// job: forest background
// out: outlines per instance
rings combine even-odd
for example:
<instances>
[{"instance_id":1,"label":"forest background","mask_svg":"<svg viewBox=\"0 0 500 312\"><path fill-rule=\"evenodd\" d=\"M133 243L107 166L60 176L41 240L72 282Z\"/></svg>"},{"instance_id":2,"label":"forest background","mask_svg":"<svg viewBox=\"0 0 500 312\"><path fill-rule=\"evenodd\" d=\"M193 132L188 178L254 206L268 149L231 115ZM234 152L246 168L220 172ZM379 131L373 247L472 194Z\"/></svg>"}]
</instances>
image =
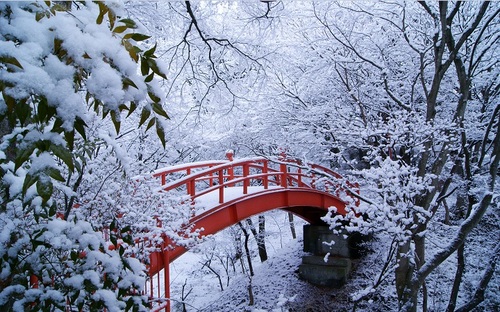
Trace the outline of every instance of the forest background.
<instances>
[{"instance_id":1,"label":"forest background","mask_svg":"<svg viewBox=\"0 0 500 312\"><path fill-rule=\"evenodd\" d=\"M349 309L369 310L442 311L496 310L499 306L498 275L495 270L499 255L498 184L500 153L499 2L433 2L227 1L129 2L0 2L0 109L2 141L0 147L1 206L0 211L0 306L8 311L65 309L66 304L86 311L106 308L111 311L147 308L147 298L138 295L146 276L132 243L139 235L162 233L175 237L190 213L181 209L183 198L177 195L167 197L153 192L146 177L136 184L138 176L167 165L222 157L227 149L233 149L237 157L278 155L284 149L290 157L325 164L360 184L362 204L345 217L329 215L324 218L334 230L353 231L373 236L367 249L380 251L377 257L369 257L353 279L362 278L366 281L350 298ZM101 232L106 226L117 230L125 244L110 252ZM158 227L153 215L160 215L163 227Z\"/></svg>"}]
</instances>

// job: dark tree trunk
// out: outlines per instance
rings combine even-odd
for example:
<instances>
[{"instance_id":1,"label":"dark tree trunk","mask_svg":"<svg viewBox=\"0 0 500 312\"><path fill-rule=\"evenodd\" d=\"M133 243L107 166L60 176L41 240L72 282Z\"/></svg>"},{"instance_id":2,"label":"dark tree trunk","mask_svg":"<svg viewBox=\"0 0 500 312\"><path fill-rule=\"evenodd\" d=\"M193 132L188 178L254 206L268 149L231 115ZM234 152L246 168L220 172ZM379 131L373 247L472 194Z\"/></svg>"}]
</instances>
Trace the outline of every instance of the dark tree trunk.
<instances>
[{"instance_id":1,"label":"dark tree trunk","mask_svg":"<svg viewBox=\"0 0 500 312\"><path fill-rule=\"evenodd\" d=\"M292 213L290 212L288 212L288 214L289 224L293 240L294 239L296 239L296 232L294 222L294 217Z\"/></svg>"}]
</instances>

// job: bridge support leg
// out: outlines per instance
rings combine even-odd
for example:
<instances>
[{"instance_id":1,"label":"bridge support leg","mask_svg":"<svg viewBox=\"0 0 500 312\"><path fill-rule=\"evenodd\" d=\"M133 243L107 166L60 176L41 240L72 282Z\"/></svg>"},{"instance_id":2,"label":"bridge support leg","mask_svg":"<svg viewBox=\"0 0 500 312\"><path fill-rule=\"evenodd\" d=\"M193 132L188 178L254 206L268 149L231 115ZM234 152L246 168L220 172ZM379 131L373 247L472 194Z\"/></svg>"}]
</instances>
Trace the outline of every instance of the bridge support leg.
<instances>
[{"instance_id":1,"label":"bridge support leg","mask_svg":"<svg viewBox=\"0 0 500 312\"><path fill-rule=\"evenodd\" d=\"M171 311L170 290L170 277L169 279L170 271L170 253L168 250L164 250L163 253L163 257L164 257L163 261L164 265L164 291L165 291L164 295L166 300L167 300L165 308L165 312L169 312Z\"/></svg>"}]
</instances>

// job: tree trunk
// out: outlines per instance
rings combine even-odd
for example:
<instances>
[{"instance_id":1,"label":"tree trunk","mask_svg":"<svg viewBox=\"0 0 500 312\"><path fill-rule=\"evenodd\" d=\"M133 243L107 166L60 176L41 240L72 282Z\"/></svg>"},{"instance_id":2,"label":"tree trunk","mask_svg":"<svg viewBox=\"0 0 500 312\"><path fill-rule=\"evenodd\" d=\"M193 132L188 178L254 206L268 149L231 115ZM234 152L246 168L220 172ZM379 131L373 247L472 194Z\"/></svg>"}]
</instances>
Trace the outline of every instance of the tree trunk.
<instances>
[{"instance_id":1,"label":"tree trunk","mask_svg":"<svg viewBox=\"0 0 500 312\"><path fill-rule=\"evenodd\" d=\"M263 216L259 216L259 231L258 233L251 219L250 217L246 220L249 227L256 240L258 248L259 256L262 263L268 259L267 251L265 243L265 217Z\"/></svg>"},{"instance_id":2,"label":"tree trunk","mask_svg":"<svg viewBox=\"0 0 500 312\"><path fill-rule=\"evenodd\" d=\"M480 281L475 293L474 294L472 299L460 308L455 311L457 312L465 312L470 311L479 305L484 299L484 293L490 280L493 275L495 271L496 264L500 256L500 244L497 245L493 253L493 255L488 263L486 268Z\"/></svg>"},{"instance_id":3,"label":"tree trunk","mask_svg":"<svg viewBox=\"0 0 500 312\"><path fill-rule=\"evenodd\" d=\"M290 212L288 212L288 214L289 224L293 240L294 239L296 239L296 232L294 222L294 217L292 213Z\"/></svg>"},{"instance_id":4,"label":"tree trunk","mask_svg":"<svg viewBox=\"0 0 500 312\"><path fill-rule=\"evenodd\" d=\"M408 242L400 243L397 248L397 252L396 256L397 260L397 267L395 271L396 278L395 279L398 298L400 303L407 301L408 288L410 284L412 272L413 272L413 266L410 262L409 256L410 246L410 241L406 241Z\"/></svg>"},{"instance_id":5,"label":"tree trunk","mask_svg":"<svg viewBox=\"0 0 500 312\"><path fill-rule=\"evenodd\" d=\"M265 216L260 214L259 219L259 233L257 241L259 251L259 255L262 262L266 261L268 258L267 251L265 243Z\"/></svg>"},{"instance_id":6,"label":"tree trunk","mask_svg":"<svg viewBox=\"0 0 500 312\"><path fill-rule=\"evenodd\" d=\"M462 278L465 265L464 252L464 245L463 245L458 248L457 253L457 267L453 284L452 290L450 296L449 302L447 307L446 312L451 312L455 311L456 303Z\"/></svg>"},{"instance_id":7,"label":"tree trunk","mask_svg":"<svg viewBox=\"0 0 500 312\"><path fill-rule=\"evenodd\" d=\"M247 261L249 266L249 270L250 276L254 276L254 274L251 256L250 251L248 245L249 238L249 234L245 227L243 226L241 222L237 222L240 227L244 235L245 240L244 241L244 247L247 259Z\"/></svg>"}]
</instances>

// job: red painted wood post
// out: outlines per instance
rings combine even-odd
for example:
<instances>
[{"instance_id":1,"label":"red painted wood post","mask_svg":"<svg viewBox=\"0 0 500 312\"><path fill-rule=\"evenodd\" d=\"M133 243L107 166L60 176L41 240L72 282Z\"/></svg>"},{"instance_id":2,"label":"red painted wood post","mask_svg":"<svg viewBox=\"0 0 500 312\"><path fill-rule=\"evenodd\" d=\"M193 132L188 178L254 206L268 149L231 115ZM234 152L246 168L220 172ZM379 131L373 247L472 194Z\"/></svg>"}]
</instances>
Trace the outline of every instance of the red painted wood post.
<instances>
[{"instance_id":1,"label":"red painted wood post","mask_svg":"<svg viewBox=\"0 0 500 312\"><path fill-rule=\"evenodd\" d=\"M194 194L193 185L194 184L190 182L192 181L188 181L186 184L187 194L191 196L195 195ZM186 171L186 175L190 175L191 173L191 168L187 168Z\"/></svg>"},{"instance_id":2,"label":"red painted wood post","mask_svg":"<svg viewBox=\"0 0 500 312\"><path fill-rule=\"evenodd\" d=\"M263 181L263 183L264 189L268 189L268 178L267 174L268 172L268 161L266 160L264 160L262 173L264 174Z\"/></svg>"},{"instance_id":3,"label":"red painted wood post","mask_svg":"<svg viewBox=\"0 0 500 312\"><path fill-rule=\"evenodd\" d=\"M286 164L280 164L281 179L280 184L282 187L287 188L288 184L288 177L287 173L288 169ZM280 155L279 155L278 159L283 162L286 160L286 155L284 151L281 151Z\"/></svg>"},{"instance_id":4,"label":"red painted wood post","mask_svg":"<svg viewBox=\"0 0 500 312\"><path fill-rule=\"evenodd\" d=\"M170 272L170 257L169 253L171 253L167 250L164 250L163 252L164 260L163 258L164 264L164 279L165 297L167 301L167 304L165 308L165 312L169 312L171 311L170 290L169 278ZM169 243L167 243L171 241L167 237L166 242L167 240L166 248L168 248Z\"/></svg>"},{"instance_id":5,"label":"red painted wood post","mask_svg":"<svg viewBox=\"0 0 500 312\"><path fill-rule=\"evenodd\" d=\"M219 170L218 172L219 178L219 203L223 203L224 201L224 191L223 182L224 184L223 170Z\"/></svg>"},{"instance_id":6,"label":"red painted wood post","mask_svg":"<svg viewBox=\"0 0 500 312\"><path fill-rule=\"evenodd\" d=\"M210 187L214 186L214 182L213 173L210 173L209 182L209 187ZM211 166L209 166L209 169L213 167Z\"/></svg>"},{"instance_id":7,"label":"red painted wood post","mask_svg":"<svg viewBox=\"0 0 500 312\"><path fill-rule=\"evenodd\" d=\"M233 180L234 178L234 169L231 165L227 170L228 176L228 180ZM227 150L226 153L226 157L231 163L233 160L234 153L233 150ZM228 187L233 186L232 184L228 184Z\"/></svg>"},{"instance_id":8,"label":"red painted wood post","mask_svg":"<svg viewBox=\"0 0 500 312\"><path fill-rule=\"evenodd\" d=\"M281 184L282 187L287 188L288 186L288 182L287 165L285 164L280 164L280 170L282 174Z\"/></svg>"},{"instance_id":9,"label":"red painted wood post","mask_svg":"<svg viewBox=\"0 0 500 312\"><path fill-rule=\"evenodd\" d=\"M247 194L248 193L249 179L246 178L249 174L249 165L247 164L243 164L243 175L245 178L243 181L243 194Z\"/></svg>"}]
</instances>

